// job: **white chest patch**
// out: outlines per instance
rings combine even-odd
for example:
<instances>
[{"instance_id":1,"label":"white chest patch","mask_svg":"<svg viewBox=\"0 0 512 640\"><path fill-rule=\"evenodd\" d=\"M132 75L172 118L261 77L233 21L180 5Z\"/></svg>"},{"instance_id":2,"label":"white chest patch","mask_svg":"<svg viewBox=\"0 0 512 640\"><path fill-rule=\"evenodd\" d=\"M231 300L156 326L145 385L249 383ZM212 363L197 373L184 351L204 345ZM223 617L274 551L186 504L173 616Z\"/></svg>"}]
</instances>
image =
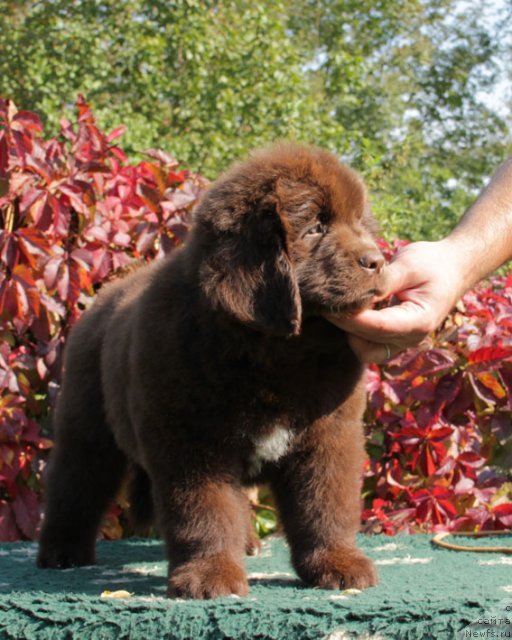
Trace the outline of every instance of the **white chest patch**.
<instances>
[{"instance_id":1,"label":"white chest patch","mask_svg":"<svg viewBox=\"0 0 512 640\"><path fill-rule=\"evenodd\" d=\"M249 459L249 474L252 476L258 474L262 466L265 462L275 462L287 453L292 439L291 431L278 423L270 433L254 440L255 449Z\"/></svg>"}]
</instances>

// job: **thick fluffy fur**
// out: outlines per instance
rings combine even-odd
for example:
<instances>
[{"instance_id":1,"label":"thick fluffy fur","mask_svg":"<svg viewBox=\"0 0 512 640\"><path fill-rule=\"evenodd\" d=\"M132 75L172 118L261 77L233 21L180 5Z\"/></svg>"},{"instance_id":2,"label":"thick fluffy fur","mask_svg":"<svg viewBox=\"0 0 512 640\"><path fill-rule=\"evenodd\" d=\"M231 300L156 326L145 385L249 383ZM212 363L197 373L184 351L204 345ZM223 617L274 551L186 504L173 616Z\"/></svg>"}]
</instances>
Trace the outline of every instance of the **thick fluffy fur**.
<instances>
[{"instance_id":1,"label":"thick fluffy fur","mask_svg":"<svg viewBox=\"0 0 512 640\"><path fill-rule=\"evenodd\" d=\"M95 540L102 516L131 466L136 468L138 498L150 489L160 531L165 540L169 562L168 592L172 596L205 598L249 591L243 565L243 553L252 546L247 501L242 487L266 479L273 487L297 572L307 584L330 588L372 586L378 581L372 564L354 545L360 517L360 478L364 453L361 418L365 403L363 368L349 348L345 335L322 318L322 312L360 308L372 298L381 284L383 259L372 238L373 223L361 178L323 150L285 144L258 152L226 173L210 188L197 209L195 223L184 246L164 260L106 287L72 332L67 348L64 381L55 417L55 444L47 481L47 502L38 558L40 567L67 567L95 562Z\"/></svg>"}]
</instances>

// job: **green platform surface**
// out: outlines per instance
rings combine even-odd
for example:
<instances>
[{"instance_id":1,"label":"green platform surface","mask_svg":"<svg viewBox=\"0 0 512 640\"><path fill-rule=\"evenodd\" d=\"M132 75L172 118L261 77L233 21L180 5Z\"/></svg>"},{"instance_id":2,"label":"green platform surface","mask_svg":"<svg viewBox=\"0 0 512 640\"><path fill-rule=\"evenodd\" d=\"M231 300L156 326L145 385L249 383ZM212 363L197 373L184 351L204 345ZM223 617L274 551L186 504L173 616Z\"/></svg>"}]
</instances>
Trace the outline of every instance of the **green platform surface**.
<instances>
[{"instance_id":1,"label":"green platform surface","mask_svg":"<svg viewBox=\"0 0 512 640\"><path fill-rule=\"evenodd\" d=\"M307 588L298 580L289 563L289 550L283 538L266 539L260 556L246 559L251 593L246 598L230 597L207 601L170 600L165 597L166 569L161 541L135 539L98 543L98 564L93 567L64 570L40 570L35 567L36 546L32 543L5 543L0 545L0 639L18 640L57 639L133 639L156 640L163 638L185 640L220 639L246 640L253 639L315 639L344 640L348 638L379 639L512 638L512 556L498 553L473 553L444 550L432 545L430 535L360 537L360 545L376 563L380 577L380 586L358 593ZM133 595L122 599L105 599L100 596L106 591L126 590ZM499 546L512 546L512 535L499 538ZM477 544L495 545L497 540L487 539Z\"/></svg>"}]
</instances>

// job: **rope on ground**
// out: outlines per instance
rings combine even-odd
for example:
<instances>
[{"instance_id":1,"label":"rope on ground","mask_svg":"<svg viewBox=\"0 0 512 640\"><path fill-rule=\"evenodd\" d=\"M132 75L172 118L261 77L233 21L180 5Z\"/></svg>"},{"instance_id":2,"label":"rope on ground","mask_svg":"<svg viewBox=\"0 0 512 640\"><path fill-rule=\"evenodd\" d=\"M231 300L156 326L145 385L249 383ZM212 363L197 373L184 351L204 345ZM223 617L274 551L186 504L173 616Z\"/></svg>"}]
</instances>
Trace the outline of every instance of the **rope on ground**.
<instances>
[{"instance_id":1,"label":"rope on ground","mask_svg":"<svg viewBox=\"0 0 512 640\"><path fill-rule=\"evenodd\" d=\"M457 551L479 552L490 553L503 553L508 554L512 553L512 547L489 546L484 547L472 546L466 546L455 544L445 541L448 536L462 536L476 538L504 535L510 535L512 530L505 530L501 531L491 531L469 532L442 532L434 536L432 543L441 547Z\"/></svg>"}]
</instances>

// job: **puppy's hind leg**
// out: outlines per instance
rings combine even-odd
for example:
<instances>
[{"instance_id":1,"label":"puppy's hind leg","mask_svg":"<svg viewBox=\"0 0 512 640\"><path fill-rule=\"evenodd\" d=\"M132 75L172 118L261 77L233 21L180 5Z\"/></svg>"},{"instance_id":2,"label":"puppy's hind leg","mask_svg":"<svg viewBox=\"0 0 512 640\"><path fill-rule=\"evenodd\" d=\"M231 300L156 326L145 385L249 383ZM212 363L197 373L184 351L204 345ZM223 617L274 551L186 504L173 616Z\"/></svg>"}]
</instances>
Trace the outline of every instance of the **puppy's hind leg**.
<instances>
[{"instance_id":1,"label":"puppy's hind leg","mask_svg":"<svg viewBox=\"0 0 512 640\"><path fill-rule=\"evenodd\" d=\"M73 360L69 362L54 421L56 441L54 449L51 454L46 483L45 515L39 540L39 551L37 562L39 567L65 568L95 563L95 542L102 517L119 488L125 472L126 465L125 456L117 446L105 420L98 367L91 359L89 363L82 360L79 367Z\"/></svg>"},{"instance_id":2,"label":"puppy's hind leg","mask_svg":"<svg viewBox=\"0 0 512 640\"><path fill-rule=\"evenodd\" d=\"M151 481L144 469L135 463L131 463L129 472L128 493L128 499L130 506L130 520L135 532L140 533L148 529L154 522L154 507L152 497L152 492Z\"/></svg>"},{"instance_id":3,"label":"puppy's hind leg","mask_svg":"<svg viewBox=\"0 0 512 640\"><path fill-rule=\"evenodd\" d=\"M102 517L119 488L126 466L124 456L116 446L110 433L104 429L100 438L91 438L87 432L78 434L65 433L57 442L51 457L47 479L45 515L39 541L38 566L44 568L63 568L93 564L95 560L95 543Z\"/></svg>"},{"instance_id":4,"label":"puppy's hind leg","mask_svg":"<svg viewBox=\"0 0 512 640\"><path fill-rule=\"evenodd\" d=\"M112 442L93 443L63 440L57 443L51 459L47 481L45 514L39 540L38 566L42 568L64 568L95 564L95 541L104 514L120 486L125 471L125 458Z\"/></svg>"}]
</instances>

